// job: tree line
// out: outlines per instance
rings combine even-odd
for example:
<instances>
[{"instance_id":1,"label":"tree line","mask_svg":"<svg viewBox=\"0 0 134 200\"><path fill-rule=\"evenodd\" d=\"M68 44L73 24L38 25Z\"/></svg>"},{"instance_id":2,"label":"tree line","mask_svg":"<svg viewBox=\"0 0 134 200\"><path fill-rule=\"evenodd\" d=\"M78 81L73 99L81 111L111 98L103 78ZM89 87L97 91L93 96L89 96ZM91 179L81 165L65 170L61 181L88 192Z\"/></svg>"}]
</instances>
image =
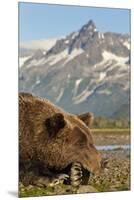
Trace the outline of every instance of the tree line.
<instances>
[{"instance_id":1,"label":"tree line","mask_svg":"<svg viewBox=\"0 0 134 200\"><path fill-rule=\"evenodd\" d=\"M130 120L127 118L121 118L115 119L103 117L96 117L93 122L92 127L97 129L98 127L98 129L101 128L122 128L120 129L126 128L130 128Z\"/></svg>"}]
</instances>

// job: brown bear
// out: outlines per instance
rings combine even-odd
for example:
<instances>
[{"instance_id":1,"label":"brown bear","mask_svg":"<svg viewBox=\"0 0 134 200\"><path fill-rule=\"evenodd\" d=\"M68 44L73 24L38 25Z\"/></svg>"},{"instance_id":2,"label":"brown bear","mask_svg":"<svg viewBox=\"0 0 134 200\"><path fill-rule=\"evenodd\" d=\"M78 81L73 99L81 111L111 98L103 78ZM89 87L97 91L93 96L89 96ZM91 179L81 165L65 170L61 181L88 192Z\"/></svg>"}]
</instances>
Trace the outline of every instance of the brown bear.
<instances>
[{"instance_id":1,"label":"brown bear","mask_svg":"<svg viewBox=\"0 0 134 200\"><path fill-rule=\"evenodd\" d=\"M81 177L81 167L89 172L94 172L100 168L101 162L101 157L99 153L96 149L94 145L92 136L90 131L90 127L92 119L92 114L88 113L80 115L75 115L68 113L64 111L60 108L54 105L46 99L34 96L28 93L20 93L19 96L19 146L20 180L25 183L25 179L29 182L25 184L45 183L55 181L55 185L57 180L66 180L69 176L64 173L63 174L60 172L65 172L70 166L74 166L71 170L71 180L74 184L81 183L76 181ZM28 178L25 177L28 173Z\"/></svg>"}]
</instances>

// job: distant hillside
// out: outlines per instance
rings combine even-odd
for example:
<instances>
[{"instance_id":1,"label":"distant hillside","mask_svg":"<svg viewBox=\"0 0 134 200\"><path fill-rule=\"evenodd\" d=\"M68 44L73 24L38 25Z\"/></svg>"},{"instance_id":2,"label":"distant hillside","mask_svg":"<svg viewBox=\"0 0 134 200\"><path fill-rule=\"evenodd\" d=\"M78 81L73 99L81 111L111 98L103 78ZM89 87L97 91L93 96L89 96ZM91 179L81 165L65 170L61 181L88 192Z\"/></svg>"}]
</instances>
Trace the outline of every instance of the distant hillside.
<instances>
[{"instance_id":1,"label":"distant hillside","mask_svg":"<svg viewBox=\"0 0 134 200\"><path fill-rule=\"evenodd\" d=\"M126 118L125 117L129 119L130 119L130 105L129 104L126 104L122 105L114 114L113 112L112 118L124 118L122 117Z\"/></svg>"}]
</instances>

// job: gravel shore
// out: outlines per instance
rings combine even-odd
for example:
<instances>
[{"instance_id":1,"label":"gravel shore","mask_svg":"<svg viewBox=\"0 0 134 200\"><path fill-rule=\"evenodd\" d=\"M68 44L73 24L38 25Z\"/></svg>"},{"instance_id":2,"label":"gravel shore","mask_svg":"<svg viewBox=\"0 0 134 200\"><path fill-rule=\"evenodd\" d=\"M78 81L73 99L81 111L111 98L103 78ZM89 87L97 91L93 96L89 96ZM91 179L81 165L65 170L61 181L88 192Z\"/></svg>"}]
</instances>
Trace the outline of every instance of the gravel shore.
<instances>
[{"instance_id":1,"label":"gravel shore","mask_svg":"<svg viewBox=\"0 0 134 200\"><path fill-rule=\"evenodd\" d=\"M130 190L130 150L116 150L112 151L106 151L102 152L103 157L105 157L106 158L108 162L106 168L103 170L90 177L89 184L90 184L95 187L98 191L102 192L103 191L115 191Z\"/></svg>"}]
</instances>

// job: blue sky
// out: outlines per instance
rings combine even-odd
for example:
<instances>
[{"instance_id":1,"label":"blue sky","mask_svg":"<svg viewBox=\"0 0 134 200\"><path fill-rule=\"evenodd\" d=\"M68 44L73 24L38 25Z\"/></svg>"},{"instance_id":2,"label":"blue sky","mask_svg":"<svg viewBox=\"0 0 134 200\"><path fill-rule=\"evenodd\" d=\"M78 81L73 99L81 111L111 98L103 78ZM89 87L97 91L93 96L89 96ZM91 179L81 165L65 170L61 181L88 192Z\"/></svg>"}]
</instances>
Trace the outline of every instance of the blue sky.
<instances>
[{"instance_id":1,"label":"blue sky","mask_svg":"<svg viewBox=\"0 0 134 200\"><path fill-rule=\"evenodd\" d=\"M109 31L121 33L129 33L130 29L130 13L128 9L118 9L98 8L90 7L70 6L56 5L32 3L19 3L19 33L20 41L23 42L33 40L52 38L56 38L62 36L64 36L74 31L78 30L86 23L91 19L94 21L99 31L104 32Z\"/></svg>"}]
</instances>

